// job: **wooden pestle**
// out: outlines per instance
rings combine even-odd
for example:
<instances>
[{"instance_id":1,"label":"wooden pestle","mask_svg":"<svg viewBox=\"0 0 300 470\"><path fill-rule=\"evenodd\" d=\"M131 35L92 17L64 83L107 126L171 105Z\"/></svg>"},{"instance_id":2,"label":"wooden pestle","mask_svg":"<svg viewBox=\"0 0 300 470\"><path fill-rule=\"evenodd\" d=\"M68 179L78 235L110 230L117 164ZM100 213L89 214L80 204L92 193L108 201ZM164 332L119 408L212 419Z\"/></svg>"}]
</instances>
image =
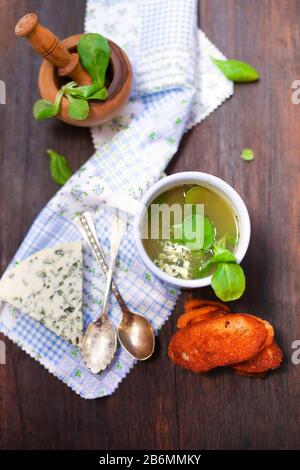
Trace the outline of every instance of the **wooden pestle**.
<instances>
[{"instance_id":1,"label":"wooden pestle","mask_svg":"<svg viewBox=\"0 0 300 470\"><path fill-rule=\"evenodd\" d=\"M61 76L67 76L71 78L79 85L88 85L93 81L89 75L80 64L78 53L70 53L60 40L49 30L38 22L38 16L34 13L28 13L19 20L15 27L15 34L20 37L26 37L32 47L37 53L57 67L57 73Z\"/></svg>"}]
</instances>

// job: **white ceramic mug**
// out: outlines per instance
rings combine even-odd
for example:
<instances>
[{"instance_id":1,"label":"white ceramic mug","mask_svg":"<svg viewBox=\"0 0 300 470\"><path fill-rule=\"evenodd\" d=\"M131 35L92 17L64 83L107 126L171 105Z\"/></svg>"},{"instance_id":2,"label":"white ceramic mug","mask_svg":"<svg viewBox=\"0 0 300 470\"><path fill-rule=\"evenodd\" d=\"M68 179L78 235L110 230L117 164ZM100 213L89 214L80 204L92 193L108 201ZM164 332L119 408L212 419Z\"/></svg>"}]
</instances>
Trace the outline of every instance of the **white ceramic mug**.
<instances>
[{"instance_id":1,"label":"white ceramic mug","mask_svg":"<svg viewBox=\"0 0 300 470\"><path fill-rule=\"evenodd\" d=\"M175 278L167 274L157 267L150 258L145 250L142 240L141 234L142 222L145 210L157 196L176 186L189 184L201 185L210 188L223 196L228 201L237 217L239 229L239 239L235 254L238 264L242 261L247 251L250 239L251 229L248 211L244 202L238 193L227 183L221 179L213 175L203 172L183 172L171 175L164 178L155 183L144 195L140 202L129 198L125 195L116 194L112 193L108 196L103 197L103 202L110 206L116 207L134 216L134 234L138 252L147 268L156 276L163 281L177 287L190 289L203 287L211 284L211 276L203 278L188 280Z\"/></svg>"}]
</instances>

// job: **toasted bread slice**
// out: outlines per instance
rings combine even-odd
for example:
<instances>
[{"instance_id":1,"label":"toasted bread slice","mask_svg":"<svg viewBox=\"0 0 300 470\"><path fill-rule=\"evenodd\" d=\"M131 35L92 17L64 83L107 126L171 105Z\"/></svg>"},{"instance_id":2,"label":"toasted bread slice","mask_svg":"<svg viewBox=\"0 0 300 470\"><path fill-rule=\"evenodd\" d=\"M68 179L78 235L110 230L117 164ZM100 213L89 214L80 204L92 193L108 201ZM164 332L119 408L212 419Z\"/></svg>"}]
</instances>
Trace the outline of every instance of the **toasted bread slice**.
<instances>
[{"instance_id":1,"label":"toasted bread slice","mask_svg":"<svg viewBox=\"0 0 300 470\"><path fill-rule=\"evenodd\" d=\"M283 358L283 354L281 350L274 340L271 345L263 349L257 354L251 358L241 363L236 364L232 366L236 371L249 374L257 374L263 373L271 369L276 369L281 363Z\"/></svg>"},{"instance_id":2,"label":"toasted bread slice","mask_svg":"<svg viewBox=\"0 0 300 470\"><path fill-rule=\"evenodd\" d=\"M227 314L227 312L219 310L214 310L214 311L207 313L201 316L197 316L191 320L188 324L189 326L191 325L195 325L195 324L210 318L217 318L223 316Z\"/></svg>"},{"instance_id":3,"label":"toasted bread slice","mask_svg":"<svg viewBox=\"0 0 300 470\"><path fill-rule=\"evenodd\" d=\"M266 328L268 334L266 340L261 349L263 349L272 345L274 338L275 333L274 330L273 326L267 321L262 319L259 317L253 315L247 314L243 314L241 315L246 315L250 317L255 318L263 322Z\"/></svg>"},{"instance_id":4,"label":"toasted bread slice","mask_svg":"<svg viewBox=\"0 0 300 470\"><path fill-rule=\"evenodd\" d=\"M273 327L270 323L265 320L262 320L264 324L267 331L267 337L265 342L262 348L263 349L267 347L269 347L273 344L275 332Z\"/></svg>"},{"instance_id":5,"label":"toasted bread slice","mask_svg":"<svg viewBox=\"0 0 300 470\"><path fill-rule=\"evenodd\" d=\"M219 301L208 300L196 299L192 299L187 301L186 300L184 307L184 311L187 312L191 310L198 309L205 306L210 306L217 307L222 310L224 310L230 312L230 308L226 305L223 303Z\"/></svg>"},{"instance_id":6,"label":"toasted bread slice","mask_svg":"<svg viewBox=\"0 0 300 470\"><path fill-rule=\"evenodd\" d=\"M203 306L196 309L190 310L181 315L178 319L177 324L177 328L181 329L188 325L191 325L209 318L224 316L227 312L221 309L216 306ZM268 322L256 316L248 314L241 313L240 315L245 315L256 319L264 323L267 330L267 336L266 340L261 349L263 349L272 345L274 337L274 329L272 325Z\"/></svg>"},{"instance_id":7,"label":"toasted bread slice","mask_svg":"<svg viewBox=\"0 0 300 470\"><path fill-rule=\"evenodd\" d=\"M177 321L177 328L180 329L185 327L191 323L195 323L198 321L202 321L208 317L210 313L214 313L221 310L218 306L202 306L202 307L195 309L187 311L180 316ZM224 313L226 313L225 310Z\"/></svg>"},{"instance_id":8,"label":"toasted bread slice","mask_svg":"<svg viewBox=\"0 0 300 470\"><path fill-rule=\"evenodd\" d=\"M227 314L219 317L210 318L179 330L171 339L168 352L169 356L174 363L195 372L205 372L219 366L223 366L245 361L259 352L267 337L267 331L262 321L256 319L246 315L234 314Z\"/></svg>"}]
</instances>

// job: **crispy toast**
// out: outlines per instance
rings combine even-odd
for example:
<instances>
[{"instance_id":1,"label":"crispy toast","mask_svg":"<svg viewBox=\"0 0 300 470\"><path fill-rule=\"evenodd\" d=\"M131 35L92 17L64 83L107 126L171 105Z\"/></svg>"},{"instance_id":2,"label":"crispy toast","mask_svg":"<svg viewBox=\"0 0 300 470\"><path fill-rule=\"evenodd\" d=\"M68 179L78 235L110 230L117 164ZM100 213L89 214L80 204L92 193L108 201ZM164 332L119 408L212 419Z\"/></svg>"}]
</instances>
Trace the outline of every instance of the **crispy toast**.
<instances>
[{"instance_id":1,"label":"crispy toast","mask_svg":"<svg viewBox=\"0 0 300 470\"><path fill-rule=\"evenodd\" d=\"M271 369L276 369L281 363L283 358L283 354L281 350L274 340L271 345L264 348L257 354L251 358L241 363L236 364L232 366L237 372L247 374L260 374L265 372Z\"/></svg>"},{"instance_id":2,"label":"crispy toast","mask_svg":"<svg viewBox=\"0 0 300 470\"><path fill-rule=\"evenodd\" d=\"M174 363L195 372L205 372L218 366L223 366L245 361L249 359L259 351L267 339L267 330L263 322L253 317L239 314L226 314L221 316L215 316L179 330L171 339L168 352L169 356Z\"/></svg>"},{"instance_id":3,"label":"crispy toast","mask_svg":"<svg viewBox=\"0 0 300 470\"><path fill-rule=\"evenodd\" d=\"M213 318L216 314L221 312L220 307L216 306L203 306L203 307L186 311L178 318L177 325L177 329L181 329L193 323L197 323L198 321L202 321L208 318ZM223 313L226 314L226 310L222 310Z\"/></svg>"}]
</instances>

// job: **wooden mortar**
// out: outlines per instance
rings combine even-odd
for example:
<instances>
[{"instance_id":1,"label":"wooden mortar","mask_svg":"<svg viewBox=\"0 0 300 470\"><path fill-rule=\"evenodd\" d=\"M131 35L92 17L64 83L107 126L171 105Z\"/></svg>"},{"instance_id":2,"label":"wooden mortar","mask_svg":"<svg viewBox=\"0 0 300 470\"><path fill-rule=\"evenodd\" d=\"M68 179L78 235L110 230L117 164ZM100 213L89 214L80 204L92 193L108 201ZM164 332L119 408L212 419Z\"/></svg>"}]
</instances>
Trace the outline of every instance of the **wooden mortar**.
<instances>
[{"instance_id":1,"label":"wooden mortar","mask_svg":"<svg viewBox=\"0 0 300 470\"><path fill-rule=\"evenodd\" d=\"M38 23L37 15L31 13L26 15L17 23L15 31L18 36L26 37L34 49L45 58L42 63L39 72L38 85L42 98L54 103L57 93L62 85L73 79L80 85L91 83L91 78L80 64L77 47L81 34L71 36L61 41L51 32L46 28ZM110 60L106 74L108 93L108 97L106 101L89 100L89 116L83 120L74 120L67 113L68 102L67 98L63 97L59 114L56 116L61 120L72 125L82 127L90 127L99 125L111 119L118 114L129 98L132 85L132 68L126 53L116 44L108 39L111 53Z\"/></svg>"}]
</instances>

